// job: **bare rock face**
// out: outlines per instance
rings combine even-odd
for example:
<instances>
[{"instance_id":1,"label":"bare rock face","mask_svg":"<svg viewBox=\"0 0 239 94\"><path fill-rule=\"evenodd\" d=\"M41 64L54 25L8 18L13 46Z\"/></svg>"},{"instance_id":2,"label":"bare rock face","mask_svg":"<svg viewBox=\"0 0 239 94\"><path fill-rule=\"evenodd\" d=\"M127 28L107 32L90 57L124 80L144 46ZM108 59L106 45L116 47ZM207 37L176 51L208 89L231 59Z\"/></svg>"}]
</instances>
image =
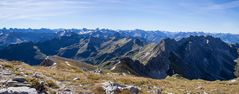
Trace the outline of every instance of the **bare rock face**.
<instances>
[{"instance_id":1,"label":"bare rock face","mask_svg":"<svg viewBox=\"0 0 239 94\"><path fill-rule=\"evenodd\" d=\"M237 58L238 58L237 48L231 46L225 43L221 40L219 38L215 38L208 36L206 37L203 36L199 37L191 37L183 39L179 41L178 40L179 45L175 50L170 53L169 59L171 63L171 67L170 71L173 72L177 73L183 76L184 77L191 79L196 79L215 80L226 80L235 78L234 71L234 67L235 69L236 62L233 61Z\"/></svg>"},{"instance_id":2,"label":"bare rock face","mask_svg":"<svg viewBox=\"0 0 239 94\"><path fill-rule=\"evenodd\" d=\"M178 74L186 78L191 79L217 80L226 80L235 78L236 76L234 75L236 63L235 61L239 56L237 52L237 47L229 45L218 38L214 38L210 36L190 36L192 37L182 39L178 41L171 39L165 39L161 41L158 45L151 45L147 46L143 49L138 52L136 52L132 58L122 59L120 61L129 68L133 70L137 74L148 77L160 79L164 78L170 75Z\"/></svg>"},{"instance_id":3,"label":"bare rock face","mask_svg":"<svg viewBox=\"0 0 239 94\"><path fill-rule=\"evenodd\" d=\"M150 59L146 65L146 67L147 67L152 71L151 67L152 68L153 68L154 75L152 77L157 74L162 76L164 77L166 76L161 74L161 73L166 71L167 75L179 74L186 78L191 79L195 79L216 80L224 80L231 79L235 78L234 71L235 65L237 64L233 61L238 57L237 48L231 46L225 43L221 40L218 38L214 38L209 36L203 37L205 36L190 36L192 37L182 39L178 41L171 41L165 40L159 44L159 52L157 56Z\"/></svg>"},{"instance_id":4,"label":"bare rock face","mask_svg":"<svg viewBox=\"0 0 239 94\"><path fill-rule=\"evenodd\" d=\"M5 83L7 87L18 87L25 86L29 86L29 85L26 81L26 79L22 78L14 78L10 80Z\"/></svg>"},{"instance_id":5,"label":"bare rock face","mask_svg":"<svg viewBox=\"0 0 239 94\"><path fill-rule=\"evenodd\" d=\"M46 58L39 64L42 66L52 66L56 63L54 61L48 58Z\"/></svg>"},{"instance_id":6,"label":"bare rock face","mask_svg":"<svg viewBox=\"0 0 239 94\"><path fill-rule=\"evenodd\" d=\"M237 64L236 63L235 72L234 73L236 77L239 77L239 57L236 60L233 61L236 62ZM237 51L239 55L239 49ZM239 47L238 47L239 48Z\"/></svg>"}]
</instances>

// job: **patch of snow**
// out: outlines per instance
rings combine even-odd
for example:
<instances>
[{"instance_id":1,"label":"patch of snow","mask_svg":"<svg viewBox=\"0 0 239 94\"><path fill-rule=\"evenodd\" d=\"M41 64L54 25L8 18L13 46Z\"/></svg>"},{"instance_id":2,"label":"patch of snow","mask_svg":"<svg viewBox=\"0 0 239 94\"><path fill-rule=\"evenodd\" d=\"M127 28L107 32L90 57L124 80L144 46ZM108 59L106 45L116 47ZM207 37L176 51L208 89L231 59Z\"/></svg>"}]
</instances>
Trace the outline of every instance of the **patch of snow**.
<instances>
[{"instance_id":1,"label":"patch of snow","mask_svg":"<svg viewBox=\"0 0 239 94\"><path fill-rule=\"evenodd\" d=\"M148 52L144 55L147 56L151 54Z\"/></svg>"},{"instance_id":2,"label":"patch of snow","mask_svg":"<svg viewBox=\"0 0 239 94\"><path fill-rule=\"evenodd\" d=\"M16 39L16 44L19 44L23 42L21 39Z\"/></svg>"},{"instance_id":3,"label":"patch of snow","mask_svg":"<svg viewBox=\"0 0 239 94\"><path fill-rule=\"evenodd\" d=\"M48 56L44 59L49 59L49 56Z\"/></svg>"},{"instance_id":4,"label":"patch of snow","mask_svg":"<svg viewBox=\"0 0 239 94\"><path fill-rule=\"evenodd\" d=\"M110 70L114 70L116 67L117 66L113 66Z\"/></svg>"},{"instance_id":5,"label":"patch of snow","mask_svg":"<svg viewBox=\"0 0 239 94\"><path fill-rule=\"evenodd\" d=\"M231 83L237 82L236 81L238 80L234 79L229 81Z\"/></svg>"},{"instance_id":6,"label":"patch of snow","mask_svg":"<svg viewBox=\"0 0 239 94\"><path fill-rule=\"evenodd\" d=\"M123 76L126 76L126 73L122 73Z\"/></svg>"},{"instance_id":7,"label":"patch of snow","mask_svg":"<svg viewBox=\"0 0 239 94\"><path fill-rule=\"evenodd\" d=\"M236 62L237 62L237 58L236 60L233 61Z\"/></svg>"},{"instance_id":8,"label":"patch of snow","mask_svg":"<svg viewBox=\"0 0 239 94\"><path fill-rule=\"evenodd\" d=\"M85 32L80 32L77 34L87 34L93 32L95 31L83 31Z\"/></svg>"},{"instance_id":9,"label":"patch of snow","mask_svg":"<svg viewBox=\"0 0 239 94\"><path fill-rule=\"evenodd\" d=\"M117 65L121 63L121 61L118 62L118 63L113 66L110 70L114 70L115 69Z\"/></svg>"},{"instance_id":10,"label":"patch of snow","mask_svg":"<svg viewBox=\"0 0 239 94\"><path fill-rule=\"evenodd\" d=\"M60 36L64 36L66 32L67 31L64 31L60 33Z\"/></svg>"},{"instance_id":11,"label":"patch of snow","mask_svg":"<svg viewBox=\"0 0 239 94\"><path fill-rule=\"evenodd\" d=\"M207 38L206 43L209 44L209 40Z\"/></svg>"},{"instance_id":12,"label":"patch of snow","mask_svg":"<svg viewBox=\"0 0 239 94\"><path fill-rule=\"evenodd\" d=\"M68 61L65 61L65 63L69 66L71 66Z\"/></svg>"}]
</instances>

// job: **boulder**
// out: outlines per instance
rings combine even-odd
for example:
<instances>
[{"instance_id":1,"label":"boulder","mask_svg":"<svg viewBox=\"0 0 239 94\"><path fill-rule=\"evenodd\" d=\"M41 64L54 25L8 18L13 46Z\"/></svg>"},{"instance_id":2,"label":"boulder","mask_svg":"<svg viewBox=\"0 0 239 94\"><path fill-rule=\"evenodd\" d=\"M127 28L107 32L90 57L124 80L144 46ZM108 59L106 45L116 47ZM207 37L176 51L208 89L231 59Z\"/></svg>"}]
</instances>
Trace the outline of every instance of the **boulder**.
<instances>
[{"instance_id":1,"label":"boulder","mask_svg":"<svg viewBox=\"0 0 239 94\"><path fill-rule=\"evenodd\" d=\"M72 80L81 80L79 79L81 78L77 77Z\"/></svg>"},{"instance_id":2,"label":"boulder","mask_svg":"<svg viewBox=\"0 0 239 94\"><path fill-rule=\"evenodd\" d=\"M3 69L3 67L4 66L0 65L0 69Z\"/></svg>"},{"instance_id":3,"label":"boulder","mask_svg":"<svg viewBox=\"0 0 239 94\"><path fill-rule=\"evenodd\" d=\"M139 90L140 91L138 87L129 85L121 85L117 83L111 82L104 82L106 83L101 83L103 84L102 88L103 88L106 94L118 94L123 90L129 90L127 91L131 92L131 94L139 94Z\"/></svg>"},{"instance_id":4,"label":"boulder","mask_svg":"<svg viewBox=\"0 0 239 94\"><path fill-rule=\"evenodd\" d=\"M106 94L118 94L120 90L119 88L120 88L119 84L111 82L105 82L107 83L103 83L103 87L105 91Z\"/></svg>"},{"instance_id":5,"label":"boulder","mask_svg":"<svg viewBox=\"0 0 239 94\"><path fill-rule=\"evenodd\" d=\"M7 87L9 88L0 89L0 94L38 94L36 89L35 88L25 87Z\"/></svg>"},{"instance_id":6,"label":"boulder","mask_svg":"<svg viewBox=\"0 0 239 94\"><path fill-rule=\"evenodd\" d=\"M102 74L103 73L102 69L97 69L93 71L95 72L93 73L98 74Z\"/></svg>"},{"instance_id":7,"label":"boulder","mask_svg":"<svg viewBox=\"0 0 239 94\"><path fill-rule=\"evenodd\" d=\"M43 74L36 72L32 75L32 77L39 78L43 78Z\"/></svg>"},{"instance_id":8,"label":"boulder","mask_svg":"<svg viewBox=\"0 0 239 94\"><path fill-rule=\"evenodd\" d=\"M23 83L28 81L24 78L18 77L14 78L13 77L12 81L15 81Z\"/></svg>"},{"instance_id":9,"label":"boulder","mask_svg":"<svg viewBox=\"0 0 239 94\"><path fill-rule=\"evenodd\" d=\"M137 87L133 86L127 86L126 88L133 94L138 94L139 93L139 89Z\"/></svg>"},{"instance_id":10,"label":"boulder","mask_svg":"<svg viewBox=\"0 0 239 94\"><path fill-rule=\"evenodd\" d=\"M46 66L47 67L55 65L56 63L52 60L48 58L44 59L40 64L42 66Z\"/></svg>"},{"instance_id":11,"label":"boulder","mask_svg":"<svg viewBox=\"0 0 239 94\"><path fill-rule=\"evenodd\" d=\"M5 85L8 87L16 87L29 86L29 84L28 84L26 79L25 78L17 77L15 78L14 78L10 80L5 82Z\"/></svg>"},{"instance_id":12,"label":"boulder","mask_svg":"<svg viewBox=\"0 0 239 94\"><path fill-rule=\"evenodd\" d=\"M2 74L5 75L12 75L12 71L8 70L2 70Z\"/></svg>"},{"instance_id":13,"label":"boulder","mask_svg":"<svg viewBox=\"0 0 239 94\"><path fill-rule=\"evenodd\" d=\"M24 83L20 83L16 81L7 81L6 84L7 87L15 87L28 86L28 84Z\"/></svg>"},{"instance_id":14,"label":"boulder","mask_svg":"<svg viewBox=\"0 0 239 94\"><path fill-rule=\"evenodd\" d=\"M75 94L72 90L68 88L64 88L64 89L57 92L60 94ZM84 94L85 94L85 93L84 92Z\"/></svg>"}]
</instances>

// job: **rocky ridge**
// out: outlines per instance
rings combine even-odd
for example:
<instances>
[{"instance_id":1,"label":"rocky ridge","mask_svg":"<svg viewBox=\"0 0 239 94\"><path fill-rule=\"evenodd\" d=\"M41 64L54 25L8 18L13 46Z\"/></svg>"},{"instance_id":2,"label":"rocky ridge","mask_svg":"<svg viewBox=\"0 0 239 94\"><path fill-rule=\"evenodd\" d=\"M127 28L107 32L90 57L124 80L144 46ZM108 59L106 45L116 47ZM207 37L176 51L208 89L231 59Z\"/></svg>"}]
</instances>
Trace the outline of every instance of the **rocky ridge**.
<instances>
[{"instance_id":1,"label":"rocky ridge","mask_svg":"<svg viewBox=\"0 0 239 94\"><path fill-rule=\"evenodd\" d=\"M166 39L162 40L159 44L149 44L145 47L137 52L133 53L127 60L123 59L116 61L115 65L111 65L109 66L116 67L120 65L116 62L124 63L124 68L113 68L116 69L129 69L134 74L139 74L142 76L156 78L164 78L170 75L179 74L186 78L191 79L217 80L226 80L235 78L234 74L235 70L236 62L234 62L238 57L237 48L225 43L219 39L208 36L206 37L202 36L198 37L190 36L192 37L182 39L178 41L171 39ZM107 64L106 62L103 66ZM122 67L122 63L121 65L120 67Z\"/></svg>"}]
</instances>

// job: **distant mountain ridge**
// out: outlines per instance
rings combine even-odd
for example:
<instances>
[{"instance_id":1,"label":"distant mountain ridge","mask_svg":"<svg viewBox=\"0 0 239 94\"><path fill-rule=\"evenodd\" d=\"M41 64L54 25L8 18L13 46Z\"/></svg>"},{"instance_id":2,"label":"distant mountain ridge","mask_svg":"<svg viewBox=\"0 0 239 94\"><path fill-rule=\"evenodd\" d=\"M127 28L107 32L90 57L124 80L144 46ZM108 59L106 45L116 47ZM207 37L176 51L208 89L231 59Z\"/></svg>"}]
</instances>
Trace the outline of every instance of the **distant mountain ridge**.
<instances>
[{"instance_id":1,"label":"distant mountain ridge","mask_svg":"<svg viewBox=\"0 0 239 94\"><path fill-rule=\"evenodd\" d=\"M35 65L40 63L41 59L45 58L47 56L56 55L68 58L70 58L86 62L93 64L98 64L114 58L118 58L119 57L124 56L130 52L138 49L143 47L147 42L143 39L130 37L124 37L111 35L106 37L95 37L91 35L80 35L73 32L68 36L63 36L59 37L49 40L46 41L33 43L34 42L28 42L17 44L13 44L6 47L1 50L0 51L0 57L4 59L13 60L20 60L28 63L32 65ZM24 52L32 53L33 54L28 54ZM34 59L30 62L29 59ZM25 56L21 58L20 56ZM28 55L23 55L26 54Z\"/></svg>"},{"instance_id":2,"label":"distant mountain ridge","mask_svg":"<svg viewBox=\"0 0 239 94\"><path fill-rule=\"evenodd\" d=\"M25 42L39 42L49 40L57 37L70 35L73 32L82 35L89 35L101 37L105 37L115 35L113 36L132 37L137 37L146 39L148 41L160 43L160 40L168 38L179 40L190 36L211 36L219 38L228 43L239 43L239 34L219 33L214 33L194 32L176 32L156 31L148 31L136 29L137 30L120 30L100 29L85 29L87 28L79 29L44 29L46 28L38 29L19 29L13 28L7 29L3 28L5 29L0 29L0 48L6 47L7 45L11 44L15 44Z\"/></svg>"}]
</instances>

